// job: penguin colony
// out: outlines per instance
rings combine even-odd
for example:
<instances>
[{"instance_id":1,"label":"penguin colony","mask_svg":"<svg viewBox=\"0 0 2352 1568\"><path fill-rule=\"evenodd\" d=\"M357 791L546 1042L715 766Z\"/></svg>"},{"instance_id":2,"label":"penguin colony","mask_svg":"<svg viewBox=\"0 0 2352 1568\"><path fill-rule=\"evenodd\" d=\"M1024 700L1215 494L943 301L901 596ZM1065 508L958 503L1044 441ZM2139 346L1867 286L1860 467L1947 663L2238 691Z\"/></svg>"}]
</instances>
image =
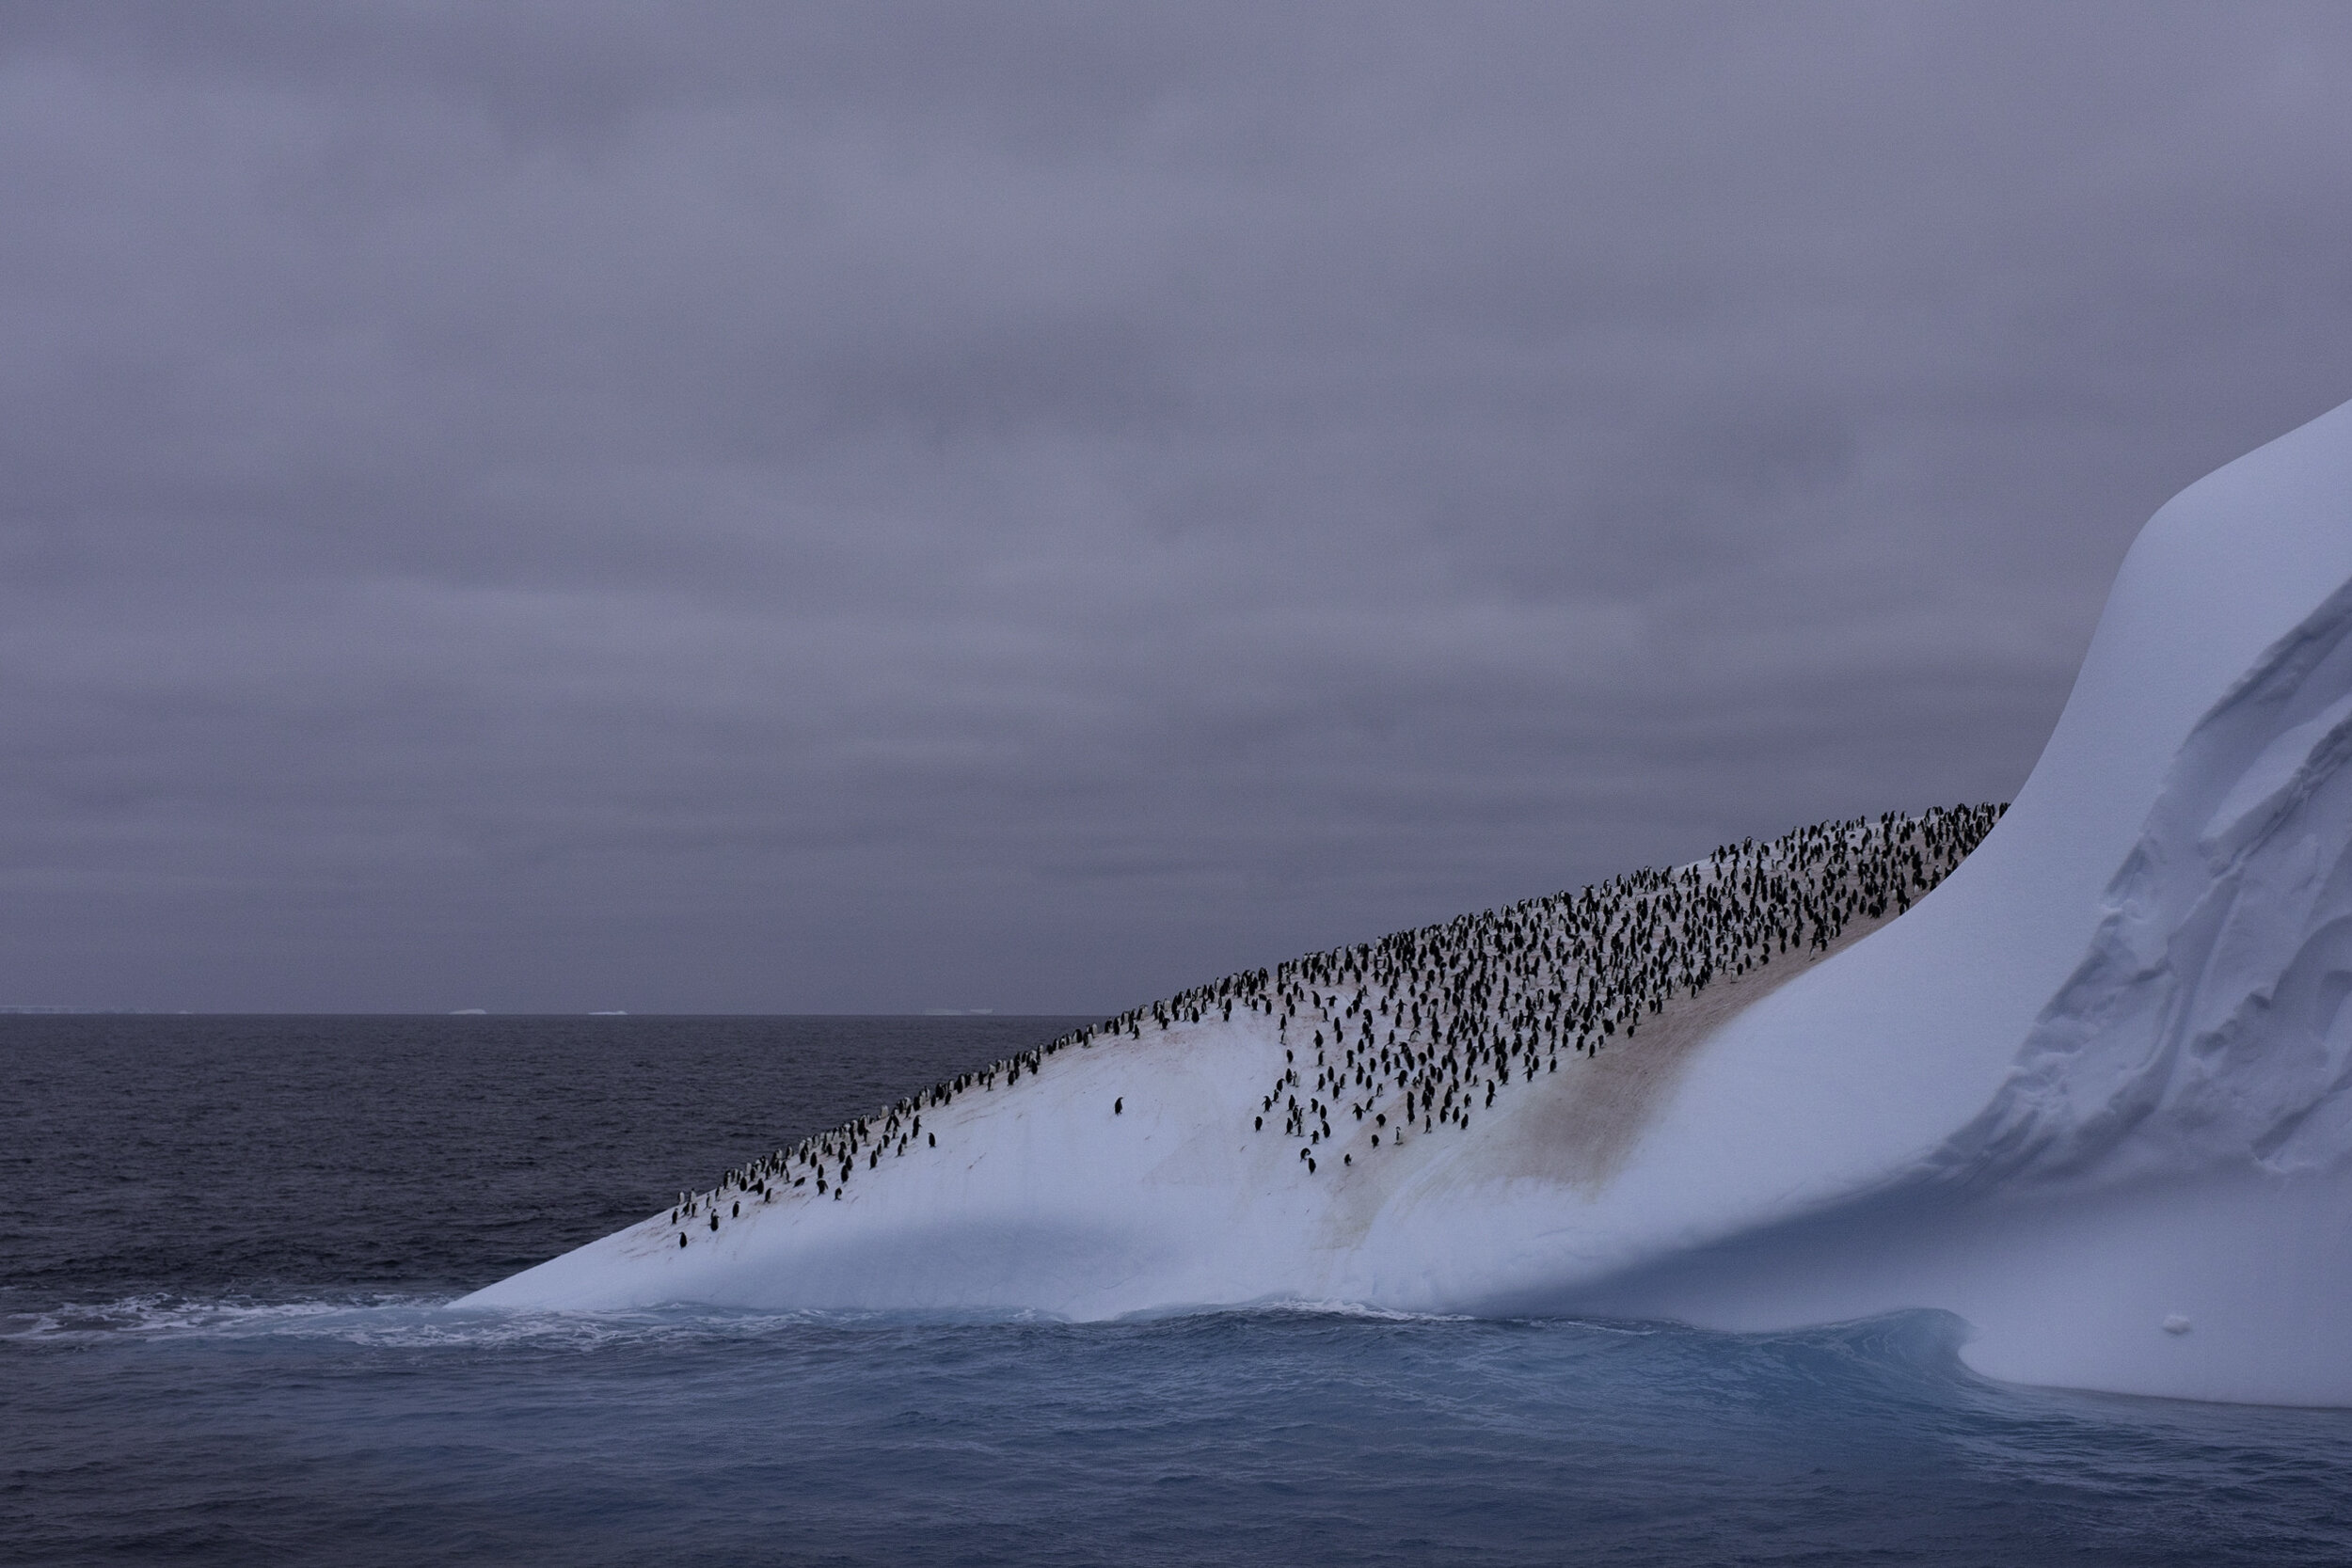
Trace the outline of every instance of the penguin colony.
<instances>
[{"instance_id":1,"label":"penguin colony","mask_svg":"<svg viewBox=\"0 0 2352 1568\"><path fill-rule=\"evenodd\" d=\"M2008 808L1984 803L1825 823L1762 843L1747 839L1677 870L1645 869L1597 884L1229 976L1120 1015L931 1088L726 1172L709 1191L680 1194L668 1220L680 1245L784 1195L841 1200L858 1173L938 1144L922 1117L965 1094L1012 1086L1059 1053L1253 1011L1274 1019L1284 1065L1260 1094L1250 1132L1292 1140L1310 1176L1345 1141L1341 1162L1450 1130L1463 1131L1512 1089L1614 1045L1628 1046L1670 1000L1764 966L1782 954L1826 952L1853 920L1900 914L1971 853Z\"/></svg>"}]
</instances>

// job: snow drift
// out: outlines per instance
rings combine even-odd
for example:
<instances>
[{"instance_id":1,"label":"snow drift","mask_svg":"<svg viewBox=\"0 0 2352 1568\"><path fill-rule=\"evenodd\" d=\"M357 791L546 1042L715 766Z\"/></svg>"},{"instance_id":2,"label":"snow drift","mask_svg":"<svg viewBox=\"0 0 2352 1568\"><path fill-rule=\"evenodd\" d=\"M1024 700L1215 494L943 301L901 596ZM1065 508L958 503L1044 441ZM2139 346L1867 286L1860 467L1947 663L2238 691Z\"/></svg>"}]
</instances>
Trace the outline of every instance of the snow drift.
<instances>
[{"instance_id":1,"label":"snow drift","mask_svg":"<svg viewBox=\"0 0 2352 1568\"><path fill-rule=\"evenodd\" d=\"M1423 1310L1612 1312L1762 1329L1909 1307L1947 1307L1971 1323L1970 1363L2002 1378L2214 1400L2352 1403L2352 404L2201 480L2155 515L2127 556L2060 723L2011 810L1947 878L1897 826L1852 823L1518 912L1470 935L1472 958L1366 946L1320 968L1286 967L1146 1013L827 1143L469 1297L462 1305L600 1307L669 1302L1105 1315L1285 1298ZM1933 889L1912 910L1841 857L1867 851ZM1700 940L1731 920L1733 946Z\"/></svg>"}]
</instances>

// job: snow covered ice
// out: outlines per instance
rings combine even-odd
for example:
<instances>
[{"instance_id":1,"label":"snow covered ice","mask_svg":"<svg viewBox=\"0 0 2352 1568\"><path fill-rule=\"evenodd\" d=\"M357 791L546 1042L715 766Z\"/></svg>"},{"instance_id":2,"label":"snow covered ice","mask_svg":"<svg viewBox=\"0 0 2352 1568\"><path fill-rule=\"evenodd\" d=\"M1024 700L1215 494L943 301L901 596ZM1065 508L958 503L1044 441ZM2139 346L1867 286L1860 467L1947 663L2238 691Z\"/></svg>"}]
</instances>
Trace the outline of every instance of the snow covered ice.
<instances>
[{"instance_id":1,"label":"snow covered ice","mask_svg":"<svg viewBox=\"0 0 2352 1568\"><path fill-rule=\"evenodd\" d=\"M670 1303L1107 1316L1274 1300L1338 1302L1402 1311L1617 1313L1737 1329L1799 1326L1905 1307L1948 1308L1971 1324L1970 1364L2004 1379L2203 1399L2352 1405L2352 404L2201 480L2156 513L2125 560L2066 709L2014 805L1851 821L1215 982L745 1165L642 1223L469 1296L460 1306L606 1308Z\"/></svg>"}]
</instances>

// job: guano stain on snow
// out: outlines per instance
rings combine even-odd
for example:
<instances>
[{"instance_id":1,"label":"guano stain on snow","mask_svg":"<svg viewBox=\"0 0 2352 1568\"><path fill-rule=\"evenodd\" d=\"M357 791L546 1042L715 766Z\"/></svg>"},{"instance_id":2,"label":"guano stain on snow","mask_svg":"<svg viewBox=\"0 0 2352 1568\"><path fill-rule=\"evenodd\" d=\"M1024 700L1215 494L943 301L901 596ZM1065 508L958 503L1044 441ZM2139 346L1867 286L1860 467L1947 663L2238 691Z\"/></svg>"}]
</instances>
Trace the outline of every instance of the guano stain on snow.
<instances>
[{"instance_id":1,"label":"guano stain on snow","mask_svg":"<svg viewBox=\"0 0 2352 1568\"><path fill-rule=\"evenodd\" d=\"M1557 1181L1592 1194L1610 1183L1708 1043L1743 1011L1899 917L1893 913L1857 921L1820 951L1781 956L1759 970L1716 982L1697 994L1671 1001L1630 1039L1605 1049L1573 1073L1539 1081L1535 1093L1500 1135L1463 1161L1464 1176L1480 1180L1523 1178Z\"/></svg>"}]
</instances>

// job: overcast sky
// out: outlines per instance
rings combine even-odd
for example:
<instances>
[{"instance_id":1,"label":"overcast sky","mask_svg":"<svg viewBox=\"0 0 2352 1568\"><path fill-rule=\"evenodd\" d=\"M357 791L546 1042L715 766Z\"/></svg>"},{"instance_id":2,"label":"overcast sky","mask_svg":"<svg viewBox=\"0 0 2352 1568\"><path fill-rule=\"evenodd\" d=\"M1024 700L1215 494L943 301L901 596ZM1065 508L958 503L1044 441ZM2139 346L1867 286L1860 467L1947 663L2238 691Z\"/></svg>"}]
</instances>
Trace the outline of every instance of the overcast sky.
<instances>
[{"instance_id":1,"label":"overcast sky","mask_svg":"<svg viewBox=\"0 0 2352 1568\"><path fill-rule=\"evenodd\" d=\"M2135 530L2182 484L2352 395L2352 8L2265 7L1174 5L16 4L0 10L0 1003L233 1010L1109 1011L1206 977L1842 815L2008 796L2032 768Z\"/></svg>"}]
</instances>

